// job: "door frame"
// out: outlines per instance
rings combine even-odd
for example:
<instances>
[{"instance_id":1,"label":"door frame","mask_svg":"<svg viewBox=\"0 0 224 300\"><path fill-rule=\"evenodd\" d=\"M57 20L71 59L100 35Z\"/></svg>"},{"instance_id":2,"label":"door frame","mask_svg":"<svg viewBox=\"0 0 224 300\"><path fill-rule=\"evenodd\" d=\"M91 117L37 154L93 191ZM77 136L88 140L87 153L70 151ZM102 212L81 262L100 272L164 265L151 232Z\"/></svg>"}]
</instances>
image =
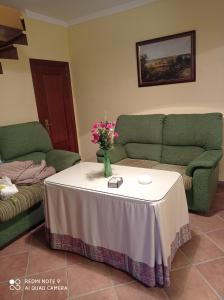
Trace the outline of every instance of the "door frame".
<instances>
[{"instance_id":1,"label":"door frame","mask_svg":"<svg viewBox=\"0 0 224 300\"><path fill-rule=\"evenodd\" d=\"M71 142L71 147L73 152L79 152L78 142L78 138L76 126L76 121L75 117L73 97L72 92L72 88L70 76L69 63L64 61L60 61L48 60L29 58L30 63L31 73L32 77L34 90L37 109L38 115L39 120L45 128L45 123L44 125L41 121L41 107L40 98L44 99L44 95L42 95L41 91L40 87L39 89L40 84L38 84L37 75L35 71L34 70L35 67L42 66L46 66L46 67L51 65L57 67L63 67L65 71L67 88L66 86L66 97L68 100L65 104L65 112L68 117L67 120L68 124L67 124L69 132L69 138Z\"/></svg>"}]
</instances>

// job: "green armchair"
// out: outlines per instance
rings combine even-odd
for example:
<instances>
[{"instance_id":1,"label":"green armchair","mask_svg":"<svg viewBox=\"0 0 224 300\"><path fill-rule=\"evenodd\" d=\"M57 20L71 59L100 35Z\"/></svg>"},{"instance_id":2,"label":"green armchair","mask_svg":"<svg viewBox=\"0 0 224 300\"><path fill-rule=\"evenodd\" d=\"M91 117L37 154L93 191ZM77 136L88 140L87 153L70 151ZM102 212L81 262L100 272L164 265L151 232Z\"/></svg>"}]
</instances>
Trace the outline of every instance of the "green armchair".
<instances>
[{"instance_id":1,"label":"green armchair","mask_svg":"<svg viewBox=\"0 0 224 300\"><path fill-rule=\"evenodd\" d=\"M54 149L47 131L45 129L39 122L30 122L28 123L18 124L0 127L0 157L2 162L33 160L33 161L39 164L41 160L45 160L48 166L53 166L57 172L69 167L79 162L80 158L79 154L68 151ZM36 184L32 186L19 187L19 191L20 192L11 197L15 197L17 201L13 199L5 200L0 200L0 248L2 248L22 234L32 228L44 221L44 214L42 202L43 198L43 184Z\"/></svg>"}]
</instances>

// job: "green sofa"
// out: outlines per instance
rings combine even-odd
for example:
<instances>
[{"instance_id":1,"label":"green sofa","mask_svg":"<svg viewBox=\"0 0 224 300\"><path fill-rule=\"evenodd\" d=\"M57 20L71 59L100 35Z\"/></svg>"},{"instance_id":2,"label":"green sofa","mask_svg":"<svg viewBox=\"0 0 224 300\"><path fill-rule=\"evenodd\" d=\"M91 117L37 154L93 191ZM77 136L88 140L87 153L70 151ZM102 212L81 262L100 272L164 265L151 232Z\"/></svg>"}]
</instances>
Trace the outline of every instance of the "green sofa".
<instances>
[{"instance_id":1,"label":"green sofa","mask_svg":"<svg viewBox=\"0 0 224 300\"><path fill-rule=\"evenodd\" d=\"M80 157L79 154L68 151L53 149L51 141L47 132L43 126L38 122L28 122L30 123L25 123L0 127L0 157L2 162L3 162L32 160L39 164L42 159L46 161L48 166L53 166L57 172L73 165L80 161ZM44 221L44 214L42 202L43 196L43 184L39 183L29 186L23 186L19 187L19 193L15 194L8 200L0 200L0 249L5 246L25 232Z\"/></svg>"},{"instance_id":2,"label":"green sofa","mask_svg":"<svg viewBox=\"0 0 224 300\"><path fill-rule=\"evenodd\" d=\"M209 208L217 187L218 173L218 168L219 162L222 156L222 122L223 118L221 113L210 113L206 114L175 114L165 115L161 114L151 115L122 115L118 118L116 127L119 137L115 142L114 148L109 151L111 163L123 165L174 171L179 172L183 177L188 203L189 210L197 212L207 212ZM102 163L103 157L103 153L100 149L97 153L97 160Z\"/></svg>"}]
</instances>

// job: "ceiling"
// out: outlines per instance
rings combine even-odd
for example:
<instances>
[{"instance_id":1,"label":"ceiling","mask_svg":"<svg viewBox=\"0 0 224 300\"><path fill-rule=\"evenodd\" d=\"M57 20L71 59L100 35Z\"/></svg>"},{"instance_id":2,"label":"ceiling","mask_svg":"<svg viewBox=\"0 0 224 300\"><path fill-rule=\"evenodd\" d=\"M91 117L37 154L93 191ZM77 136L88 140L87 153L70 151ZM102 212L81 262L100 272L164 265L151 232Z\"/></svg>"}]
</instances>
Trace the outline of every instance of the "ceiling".
<instances>
[{"instance_id":1,"label":"ceiling","mask_svg":"<svg viewBox=\"0 0 224 300\"><path fill-rule=\"evenodd\" d=\"M60 21L66 24L73 24L82 22L91 19L102 16L107 15L126 10L146 4L156 0L41 0L1 0L1 4L16 8L22 10L26 12L28 16L33 17L46 17Z\"/></svg>"}]
</instances>

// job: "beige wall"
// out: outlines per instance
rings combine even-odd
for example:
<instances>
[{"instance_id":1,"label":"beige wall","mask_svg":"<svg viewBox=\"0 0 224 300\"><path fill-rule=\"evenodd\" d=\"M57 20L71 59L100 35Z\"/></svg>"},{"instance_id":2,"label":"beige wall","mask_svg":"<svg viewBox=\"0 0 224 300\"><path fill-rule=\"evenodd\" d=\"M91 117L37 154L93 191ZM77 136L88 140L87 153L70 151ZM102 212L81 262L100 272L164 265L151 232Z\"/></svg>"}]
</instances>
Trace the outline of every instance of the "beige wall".
<instances>
[{"instance_id":1,"label":"beige wall","mask_svg":"<svg viewBox=\"0 0 224 300\"><path fill-rule=\"evenodd\" d=\"M29 58L33 58L55 60L69 61L68 43L67 32L67 28L35 20L27 19L26 22L28 42L28 46L18 46L19 60L1 60L3 72L0 76L0 125L26 122L36 120L38 120L36 105L29 63Z\"/></svg>"},{"instance_id":2,"label":"beige wall","mask_svg":"<svg viewBox=\"0 0 224 300\"><path fill-rule=\"evenodd\" d=\"M224 112L224 20L223 16L224 6L224 0L162 0L152 4L118 14L80 24L69 28L70 51L79 120L79 129L81 149L81 154L84 159L93 159L96 147L90 143L90 128L93 121L103 118L105 109L109 119L114 119L121 114L142 114L159 112L164 113L198 113L217 111ZM197 49L196 61L197 65L197 81L191 83L175 84L159 86L138 88L135 49L135 42L196 29ZM224 181L224 172L220 175Z\"/></svg>"}]
</instances>

